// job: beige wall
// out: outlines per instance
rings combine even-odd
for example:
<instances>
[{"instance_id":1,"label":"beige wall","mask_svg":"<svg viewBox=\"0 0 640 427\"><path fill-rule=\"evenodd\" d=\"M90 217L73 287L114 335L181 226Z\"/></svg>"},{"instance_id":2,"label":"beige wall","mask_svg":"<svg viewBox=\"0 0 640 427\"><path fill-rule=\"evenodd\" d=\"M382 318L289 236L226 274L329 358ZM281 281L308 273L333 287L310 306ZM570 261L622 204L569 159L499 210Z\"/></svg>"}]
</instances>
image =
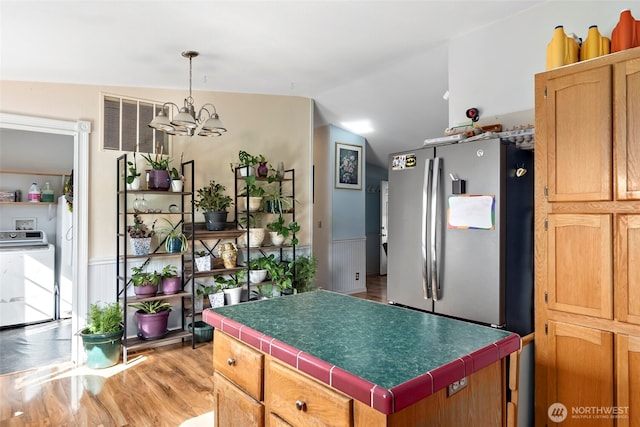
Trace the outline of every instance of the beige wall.
<instances>
[{"instance_id":1,"label":"beige wall","mask_svg":"<svg viewBox=\"0 0 640 427\"><path fill-rule=\"evenodd\" d=\"M299 237L301 245L309 245L311 240L311 155L313 124L313 100L306 98L232 93L193 92L196 108L207 102L214 103L228 131L224 136L215 138L174 137L172 156L177 164L182 152L185 160L195 159L196 188L213 179L224 184L233 192L234 184L229 164L237 159L238 150L242 149L254 154L264 154L270 163L284 162L286 168L296 168L296 219L302 228ZM187 91L143 88L117 87L27 82L0 81L0 112L74 121L89 120L92 126L89 155L89 259L113 258L115 254L116 158L123 153L101 150L102 123L100 116L101 92L162 102L170 100L180 105ZM197 221L202 219L198 213Z\"/></svg>"}]
</instances>

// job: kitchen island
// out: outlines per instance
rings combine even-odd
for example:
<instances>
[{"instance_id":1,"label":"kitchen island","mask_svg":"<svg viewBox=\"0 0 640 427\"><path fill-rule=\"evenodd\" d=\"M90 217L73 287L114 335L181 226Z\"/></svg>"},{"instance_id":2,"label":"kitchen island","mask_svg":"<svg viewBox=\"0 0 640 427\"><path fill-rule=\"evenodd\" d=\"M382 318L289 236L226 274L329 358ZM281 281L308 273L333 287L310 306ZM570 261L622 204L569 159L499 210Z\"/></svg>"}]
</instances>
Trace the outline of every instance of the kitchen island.
<instances>
[{"instance_id":1,"label":"kitchen island","mask_svg":"<svg viewBox=\"0 0 640 427\"><path fill-rule=\"evenodd\" d=\"M213 363L217 426L236 425L276 426L299 425L395 426L432 425L500 426L504 424L506 403L505 357L520 349L520 338L517 334L434 315L321 290L312 292L206 310L202 319L215 328Z\"/></svg>"}]
</instances>

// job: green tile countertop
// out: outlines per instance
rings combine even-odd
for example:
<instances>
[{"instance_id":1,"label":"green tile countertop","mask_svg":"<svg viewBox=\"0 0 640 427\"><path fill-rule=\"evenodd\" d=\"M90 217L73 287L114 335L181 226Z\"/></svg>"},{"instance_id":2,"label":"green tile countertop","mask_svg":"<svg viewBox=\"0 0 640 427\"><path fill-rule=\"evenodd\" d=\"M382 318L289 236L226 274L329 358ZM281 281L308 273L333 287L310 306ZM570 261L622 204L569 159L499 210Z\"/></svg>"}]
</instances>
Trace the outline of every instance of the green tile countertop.
<instances>
[{"instance_id":1,"label":"green tile countertop","mask_svg":"<svg viewBox=\"0 0 640 427\"><path fill-rule=\"evenodd\" d=\"M399 307L321 290L301 294L245 303L207 310L203 314L204 321L308 374L385 413L393 413L504 357L520 348L520 338L513 333Z\"/></svg>"}]
</instances>

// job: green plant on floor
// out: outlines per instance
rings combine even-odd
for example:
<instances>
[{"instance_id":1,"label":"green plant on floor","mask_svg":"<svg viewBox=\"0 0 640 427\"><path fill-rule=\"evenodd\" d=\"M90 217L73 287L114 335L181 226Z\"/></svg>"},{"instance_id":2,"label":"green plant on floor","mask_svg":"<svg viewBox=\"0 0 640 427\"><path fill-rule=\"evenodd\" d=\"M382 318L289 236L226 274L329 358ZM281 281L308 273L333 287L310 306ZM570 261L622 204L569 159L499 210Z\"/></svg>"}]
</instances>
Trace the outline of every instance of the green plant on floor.
<instances>
[{"instance_id":1,"label":"green plant on floor","mask_svg":"<svg viewBox=\"0 0 640 427\"><path fill-rule=\"evenodd\" d=\"M294 273L293 287L297 290L298 293L314 290L313 283L317 269L318 259L310 254L309 256L301 255L296 257L295 260L291 262L290 268L293 269Z\"/></svg>"},{"instance_id":2,"label":"green plant on floor","mask_svg":"<svg viewBox=\"0 0 640 427\"><path fill-rule=\"evenodd\" d=\"M82 332L86 334L108 334L120 331L122 328L123 313L122 308L118 302L114 302L107 304L95 303L90 305L88 315L88 325Z\"/></svg>"},{"instance_id":3,"label":"green plant on floor","mask_svg":"<svg viewBox=\"0 0 640 427\"><path fill-rule=\"evenodd\" d=\"M138 302L127 304L133 308L139 310L147 314L153 314L165 311L172 311L172 305L168 302L161 300L157 300L155 301L150 301Z\"/></svg>"}]
</instances>

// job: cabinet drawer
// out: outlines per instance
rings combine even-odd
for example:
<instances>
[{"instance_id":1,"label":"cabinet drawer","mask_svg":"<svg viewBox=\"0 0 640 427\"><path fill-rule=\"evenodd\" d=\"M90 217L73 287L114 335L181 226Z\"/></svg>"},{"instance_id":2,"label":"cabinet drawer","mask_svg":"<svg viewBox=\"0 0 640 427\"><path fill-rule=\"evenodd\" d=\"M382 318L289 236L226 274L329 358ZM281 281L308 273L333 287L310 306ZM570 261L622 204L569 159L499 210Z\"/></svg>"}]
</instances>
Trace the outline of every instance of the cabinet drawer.
<instances>
[{"instance_id":1,"label":"cabinet drawer","mask_svg":"<svg viewBox=\"0 0 640 427\"><path fill-rule=\"evenodd\" d=\"M264 426L264 406L230 382L217 371L214 375L214 393L216 425L221 426L252 426L259 427Z\"/></svg>"},{"instance_id":2,"label":"cabinet drawer","mask_svg":"<svg viewBox=\"0 0 640 427\"><path fill-rule=\"evenodd\" d=\"M268 391L265 397L265 404L269 412L275 414L291 425L302 426L352 426L353 404L352 399L327 387L284 365L269 359L267 365L268 372L266 388Z\"/></svg>"},{"instance_id":3,"label":"cabinet drawer","mask_svg":"<svg viewBox=\"0 0 640 427\"><path fill-rule=\"evenodd\" d=\"M218 371L252 396L259 401L263 401L263 387L264 355L260 352L221 332L216 329L214 333L213 365L214 371Z\"/></svg>"}]
</instances>

